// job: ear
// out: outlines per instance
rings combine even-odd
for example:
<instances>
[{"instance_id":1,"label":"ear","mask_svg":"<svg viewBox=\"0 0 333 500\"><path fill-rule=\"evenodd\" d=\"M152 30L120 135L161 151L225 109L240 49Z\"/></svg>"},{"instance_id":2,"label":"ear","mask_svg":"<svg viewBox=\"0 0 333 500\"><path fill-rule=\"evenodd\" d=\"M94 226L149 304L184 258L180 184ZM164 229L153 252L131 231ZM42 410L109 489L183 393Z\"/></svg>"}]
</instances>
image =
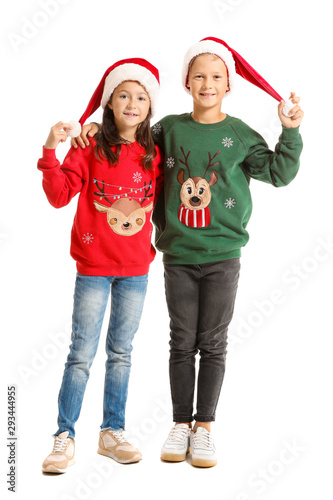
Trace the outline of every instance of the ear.
<instances>
[{"instance_id":1,"label":"ear","mask_svg":"<svg viewBox=\"0 0 333 500\"><path fill-rule=\"evenodd\" d=\"M151 202L148 206L144 207L142 207L145 212L150 212L153 208L153 202Z\"/></svg>"},{"instance_id":2,"label":"ear","mask_svg":"<svg viewBox=\"0 0 333 500\"><path fill-rule=\"evenodd\" d=\"M214 185L218 182L218 177L216 171L212 171L210 175L209 186L213 186Z\"/></svg>"},{"instance_id":3,"label":"ear","mask_svg":"<svg viewBox=\"0 0 333 500\"><path fill-rule=\"evenodd\" d=\"M177 178L178 181L181 185L184 184L184 169L180 169L178 173Z\"/></svg>"},{"instance_id":4,"label":"ear","mask_svg":"<svg viewBox=\"0 0 333 500\"><path fill-rule=\"evenodd\" d=\"M108 208L111 208L109 207L107 207L101 204L96 201L94 201L95 208L100 212L104 212L103 213L108 211Z\"/></svg>"}]
</instances>

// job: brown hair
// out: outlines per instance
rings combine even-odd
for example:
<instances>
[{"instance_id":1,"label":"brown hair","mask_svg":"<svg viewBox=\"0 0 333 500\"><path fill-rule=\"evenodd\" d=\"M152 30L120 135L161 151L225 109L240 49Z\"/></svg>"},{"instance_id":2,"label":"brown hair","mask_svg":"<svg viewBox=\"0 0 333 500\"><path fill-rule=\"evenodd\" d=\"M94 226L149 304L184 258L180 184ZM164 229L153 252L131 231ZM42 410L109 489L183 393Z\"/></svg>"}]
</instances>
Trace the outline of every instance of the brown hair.
<instances>
[{"instance_id":1,"label":"brown hair","mask_svg":"<svg viewBox=\"0 0 333 500\"><path fill-rule=\"evenodd\" d=\"M122 138L118 133L115 123L113 110L106 105L104 110L102 123L95 137L96 141L95 156L101 162L102 158L108 160L112 166L119 164L119 159L121 148L121 144L130 144L130 142ZM153 170L152 163L156 155L155 145L152 137L150 127L151 110L150 108L147 116L143 122L139 124L136 133L136 141L145 149L146 154L142 156L141 164L145 170ZM116 151L112 151L112 146L116 146Z\"/></svg>"}]
</instances>

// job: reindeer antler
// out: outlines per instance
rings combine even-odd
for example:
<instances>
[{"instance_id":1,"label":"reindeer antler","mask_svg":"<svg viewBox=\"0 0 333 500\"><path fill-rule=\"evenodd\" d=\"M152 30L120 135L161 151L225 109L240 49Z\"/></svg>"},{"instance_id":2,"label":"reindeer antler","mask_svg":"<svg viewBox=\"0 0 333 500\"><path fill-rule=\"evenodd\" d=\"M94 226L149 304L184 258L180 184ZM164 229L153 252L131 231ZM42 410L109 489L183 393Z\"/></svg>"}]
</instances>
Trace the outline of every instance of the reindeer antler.
<instances>
[{"instance_id":1,"label":"reindeer antler","mask_svg":"<svg viewBox=\"0 0 333 500\"><path fill-rule=\"evenodd\" d=\"M222 150L219 150L219 151L215 153L213 157L212 158L210 153L208 153L209 157L209 162L207 167L203 176L204 179L206 174L208 170L208 169L220 163L218 161L212 164L211 162L213 161L216 156L222 152Z\"/></svg>"},{"instance_id":2,"label":"reindeer antler","mask_svg":"<svg viewBox=\"0 0 333 500\"><path fill-rule=\"evenodd\" d=\"M112 205L112 202L108 199L106 194L105 193L105 183L106 182L102 181L102 187L99 186L97 179L94 179L94 183L99 191L100 192L94 192L93 194L104 199L106 201L111 205Z\"/></svg>"},{"instance_id":3,"label":"reindeer antler","mask_svg":"<svg viewBox=\"0 0 333 500\"><path fill-rule=\"evenodd\" d=\"M184 161L180 159L179 158L180 163L181 163L186 166L188 173L189 177L191 177L190 170L189 171L188 160L187 162L190 152L191 151L189 151L186 156L183 148L182 145L180 148L183 154L185 161Z\"/></svg>"},{"instance_id":4,"label":"reindeer antler","mask_svg":"<svg viewBox=\"0 0 333 500\"><path fill-rule=\"evenodd\" d=\"M146 181L144 184L144 196L140 204L142 206L143 202L144 204L145 199L149 198L153 196L153 193L149 194L148 194L151 188L152 188L151 182L150 180L148 187L147 186Z\"/></svg>"}]
</instances>

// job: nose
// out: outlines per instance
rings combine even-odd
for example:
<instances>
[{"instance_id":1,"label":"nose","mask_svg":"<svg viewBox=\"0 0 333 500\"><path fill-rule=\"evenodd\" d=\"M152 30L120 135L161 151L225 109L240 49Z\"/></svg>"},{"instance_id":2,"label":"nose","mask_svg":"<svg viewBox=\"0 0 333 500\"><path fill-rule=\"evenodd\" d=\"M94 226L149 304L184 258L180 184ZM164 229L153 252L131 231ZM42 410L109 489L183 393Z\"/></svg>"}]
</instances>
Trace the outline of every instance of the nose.
<instances>
[{"instance_id":1,"label":"nose","mask_svg":"<svg viewBox=\"0 0 333 500\"><path fill-rule=\"evenodd\" d=\"M212 87L212 79L209 77L205 77L202 82L204 87L208 88Z\"/></svg>"},{"instance_id":2,"label":"nose","mask_svg":"<svg viewBox=\"0 0 333 500\"><path fill-rule=\"evenodd\" d=\"M124 222L126 223L123 223L122 227L124 228L122 229L128 230L126 229L131 229L132 225L128 222Z\"/></svg>"},{"instance_id":3,"label":"nose","mask_svg":"<svg viewBox=\"0 0 333 500\"><path fill-rule=\"evenodd\" d=\"M135 100L136 99L133 98L129 99L128 103L128 107L131 109L135 108L136 104L135 106Z\"/></svg>"},{"instance_id":4,"label":"nose","mask_svg":"<svg viewBox=\"0 0 333 500\"><path fill-rule=\"evenodd\" d=\"M195 196L191 198L191 200L193 203L197 203L201 200L197 197Z\"/></svg>"}]
</instances>

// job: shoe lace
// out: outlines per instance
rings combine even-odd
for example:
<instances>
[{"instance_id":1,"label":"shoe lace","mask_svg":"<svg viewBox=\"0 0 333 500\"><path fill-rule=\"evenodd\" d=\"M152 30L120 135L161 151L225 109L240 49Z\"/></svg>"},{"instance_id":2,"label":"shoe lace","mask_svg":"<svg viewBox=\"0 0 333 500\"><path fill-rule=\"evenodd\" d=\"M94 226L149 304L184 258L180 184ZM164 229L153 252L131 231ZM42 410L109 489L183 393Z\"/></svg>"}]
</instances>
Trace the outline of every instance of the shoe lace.
<instances>
[{"instance_id":1,"label":"shoe lace","mask_svg":"<svg viewBox=\"0 0 333 500\"><path fill-rule=\"evenodd\" d=\"M121 443L127 443L127 441L123 434L124 433L120 430L118 431L111 431L112 435Z\"/></svg>"},{"instance_id":2,"label":"shoe lace","mask_svg":"<svg viewBox=\"0 0 333 500\"><path fill-rule=\"evenodd\" d=\"M188 433L188 429L176 426L174 426L169 435L168 440L170 442L183 442L184 438L186 437Z\"/></svg>"},{"instance_id":3,"label":"shoe lace","mask_svg":"<svg viewBox=\"0 0 333 500\"><path fill-rule=\"evenodd\" d=\"M196 433L198 432L193 433L193 436L195 447L209 449L209 450L213 450L213 441L211 437L210 432L206 431L208 432L200 433Z\"/></svg>"},{"instance_id":4,"label":"shoe lace","mask_svg":"<svg viewBox=\"0 0 333 500\"><path fill-rule=\"evenodd\" d=\"M69 442L69 438L62 438L56 437L55 439L54 450L52 451L57 452L63 452L66 448Z\"/></svg>"}]
</instances>

